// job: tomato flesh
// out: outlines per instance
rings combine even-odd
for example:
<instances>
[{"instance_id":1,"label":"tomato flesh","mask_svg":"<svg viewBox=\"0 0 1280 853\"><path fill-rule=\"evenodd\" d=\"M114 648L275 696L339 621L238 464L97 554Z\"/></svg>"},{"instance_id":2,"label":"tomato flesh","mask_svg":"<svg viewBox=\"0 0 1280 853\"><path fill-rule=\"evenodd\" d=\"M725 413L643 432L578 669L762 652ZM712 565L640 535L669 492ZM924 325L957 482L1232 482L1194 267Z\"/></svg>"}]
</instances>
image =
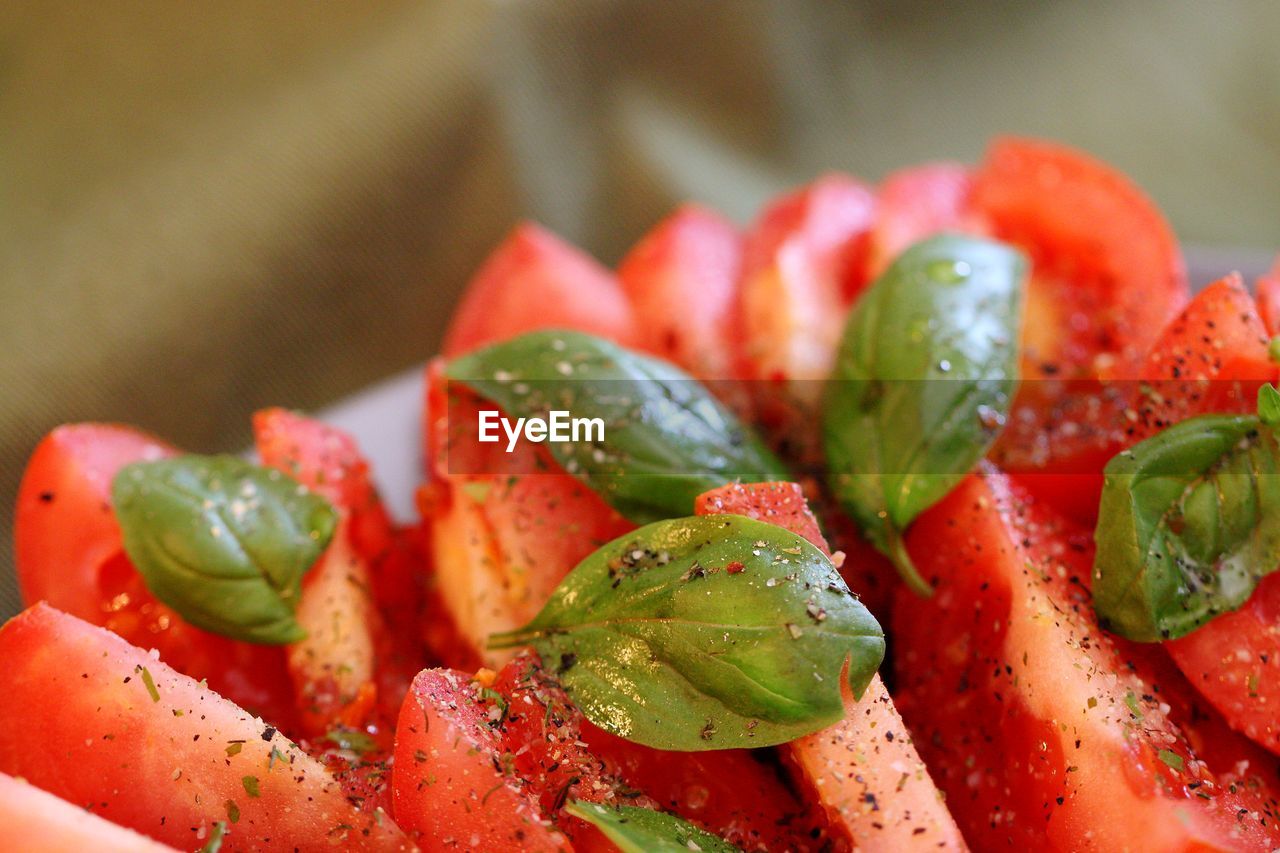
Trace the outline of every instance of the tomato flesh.
<instances>
[{"instance_id":1,"label":"tomato flesh","mask_svg":"<svg viewBox=\"0 0 1280 853\"><path fill-rule=\"evenodd\" d=\"M176 853L176 849L113 823L28 783L0 772L0 850L38 850L44 853L80 853L88 849L104 853Z\"/></svg>"},{"instance_id":2,"label":"tomato flesh","mask_svg":"<svg viewBox=\"0 0 1280 853\"><path fill-rule=\"evenodd\" d=\"M266 723L115 634L39 603L0 627L0 696L0 771L15 775L110 820L171 845L189 850L201 845L216 822L227 822L225 849L289 850L341 844L352 850L408 850L408 842L387 816L354 809L327 770Z\"/></svg>"},{"instance_id":3,"label":"tomato flesh","mask_svg":"<svg viewBox=\"0 0 1280 853\"><path fill-rule=\"evenodd\" d=\"M565 328L591 333L627 346L634 345L636 338L631 307L613 275L584 253L536 225L527 223L519 225L486 261L468 285L448 327L442 351L450 357L530 331L547 328Z\"/></svg>"},{"instance_id":4,"label":"tomato flesh","mask_svg":"<svg viewBox=\"0 0 1280 853\"><path fill-rule=\"evenodd\" d=\"M138 646L158 649L166 662L194 678L207 680L218 692L288 728L291 724L293 702L281 649L239 642L194 628L154 597L124 553L119 526L110 505L111 480L119 469L129 463L172 456L177 450L140 431L117 425L83 423L59 426L40 442L29 461L18 494L14 529L16 566L25 603L43 601L83 619L105 627Z\"/></svg>"},{"instance_id":5,"label":"tomato flesh","mask_svg":"<svg viewBox=\"0 0 1280 853\"><path fill-rule=\"evenodd\" d=\"M898 703L966 838L979 849L1258 849L1272 849L1278 841L1273 784L1264 768L1250 768L1248 784L1227 785L1236 769L1210 766L1172 719L1155 687L1126 662L1126 647L1099 631L1084 580L1093 564L1091 536L1031 501L993 468L985 467L919 518L908 533L908 547L918 568L937 588L929 601L902 589L894 617Z\"/></svg>"}]
</instances>

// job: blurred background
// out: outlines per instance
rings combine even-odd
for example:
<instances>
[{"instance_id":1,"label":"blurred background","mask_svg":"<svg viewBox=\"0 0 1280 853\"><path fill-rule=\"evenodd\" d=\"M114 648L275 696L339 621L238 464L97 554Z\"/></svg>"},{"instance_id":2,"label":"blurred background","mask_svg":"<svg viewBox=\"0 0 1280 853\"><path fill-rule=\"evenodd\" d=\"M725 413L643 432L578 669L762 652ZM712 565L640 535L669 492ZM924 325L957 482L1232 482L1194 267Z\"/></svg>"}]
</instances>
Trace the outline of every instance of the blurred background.
<instances>
[{"instance_id":1,"label":"blurred background","mask_svg":"<svg viewBox=\"0 0 1280 853\"><path fill-rule=\"evenodd\" d=\"M698 198L745 222L766 196L835 168L875 181L895 168L929 159L978 160L989 137L1003 132L1049 136L1084 148L1130 174L1164 208L1182 239L1223 263L1256 271L1280 244L1280 4L1265 2L936 3L925 0L727 2L458 0L454 2L251 0L174 4L11 1L0 6L0 561L0 615L14 608L9 517L23 462L42 434L61 421L127 420L203 453L245 446L250 412L269 403L314 409L430 356L466 277L519 217L538 220L610 263L680 199Z\"/></svg>"}]
</instances>

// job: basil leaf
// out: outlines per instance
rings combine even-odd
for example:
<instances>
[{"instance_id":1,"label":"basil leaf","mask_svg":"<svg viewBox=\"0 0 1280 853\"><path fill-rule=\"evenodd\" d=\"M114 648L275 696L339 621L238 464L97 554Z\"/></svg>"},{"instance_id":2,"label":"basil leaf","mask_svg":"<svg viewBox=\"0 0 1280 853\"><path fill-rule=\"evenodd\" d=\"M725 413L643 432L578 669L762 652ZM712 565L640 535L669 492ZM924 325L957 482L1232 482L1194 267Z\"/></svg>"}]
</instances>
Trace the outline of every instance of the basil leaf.
<instances>
[{"instance_id":1,"label":"basil leaf","mask_svg":"<svg viewBox=\"0 0 1280 853\"><path fill-rule=\"evenodd\" d=\"M1246 601L1261 578L1275 570L1280 560L1280 448L1275 432L1254 416L1206 415L1183 421L1115 456L1106 466L1097 528L1093 591L1095 608L1102 626L1129 639L1148 642L1180 637Z\"/></svg>"},{"instance_id":2,"label":"basil leaf","mask_svg":"<svg viewBox=\"0 0 1280 853\"><path fill-rule=\"evenodd\" d=\"M939 236L916 244L901 255L857 302L846 325L834 371L824 395L823 428L830 486L846 510L857 520L874 545L894 560L901 574L916 591L927 596L932 591L912 565L900 538L903 530L919 514L945 496L987 452L1002 426L1017 384L1018 352L1026 263L1021 254L1001 244L969 237Z\"/></svg>"},{"instance_id":3,"label":"basil leaf","mask_svg":"<svg viewBox=\"0 0 1280 853\"><path fill-rule=\"evenodd\" d=\"M595 826L623 853L688 853L693 850L709 853L741 853L740 848L673 815L646 808L631 806L609 806L576 800L565 805L565 811Z\"/></svg>"},{"instance_id":4,"label":"basil leaf","mask_svg":"<svg viewBox=\"0 0 1280 853\"><path fill-rule=\"evenodd\" d=\"M751 482L787 479L786 469L745 427L698 382L669 363L627 350L606 340L578 332L552 330L532 332L455 359L447 368L448 375L502 408L508 417L547 417L551 410L571 411L573 417L600 418L604 425L602 442L548 442L548 449L567 471L591 487L627 518L639 524L691 513L698 494L736 480Z\"/></svg>"},{"instance_id":5,"label":"basil leaf","mask_svg":"<svg viewBox=\"0 0 1280 853\"><path fill-rule=\"evenodd\" d=\"M591 722L621 737L657 748L686 751L775 745L818 730L842 718L841 676L847 660L849 685L860 695L882 661L885 645L882 628L847 587L827 557L807 540L783 528L735 515L715 515L660 521L613 540L582 561L564 580L535 619L520 630L491 637L491 649L531 644L545 660L559 662L559 678L568 693Z\"/></svg>"},{"instance_id":6,"label":"basil leaf","mask_svg":"<svg viewBox=\"0 0 1280 853\"><path fill-rule=\"evenodd\" d=\"M232 456L188 456L134 463L119 470L112 484L112 501L121 527L125 551L152 593L194 626L240 640L265 644L280 644L300 641L306 634L294 619L302 577L325 549L338 521L331 505L278 471L254 465Z\"/></svg>"},{"instance_id":7,"label":"basil leaf","mask_svg":"<svg viewBox=\"0 0 1280 853\"><path fill-rule=\"evenodd\" d=\"M1265 424L1273 427L1280 424L1280 392L1270 382L1258 387L1257 412L1260 420Z\"/></svg>"}]
</instances>

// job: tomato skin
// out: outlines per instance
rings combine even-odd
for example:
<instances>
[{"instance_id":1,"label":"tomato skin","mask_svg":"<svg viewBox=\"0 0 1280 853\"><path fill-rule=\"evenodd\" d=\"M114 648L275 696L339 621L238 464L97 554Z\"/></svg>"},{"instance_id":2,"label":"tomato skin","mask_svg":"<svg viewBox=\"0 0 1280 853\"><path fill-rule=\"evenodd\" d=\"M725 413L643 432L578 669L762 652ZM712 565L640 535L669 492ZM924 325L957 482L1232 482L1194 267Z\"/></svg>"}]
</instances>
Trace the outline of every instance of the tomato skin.
<instances>
[{"instance_id":1,"label":"tomato skin","mask_svg":"<svg viewBox=\"0 0 1280 853\"><path fill-rule=\"evenodd\" d=\"M176 853L175 848L160 843L99 817L91 812L46 792L31 784L0 772L0 850L38 850L44 853L81 853L87 849L100 853Z\"/></svg>"},{"instance_id":2,"label":"tomato skin","mask_svg":"<svg viewBox=\"0 0 1280 853\"><path fill-rule=\"evenodd\" d=\"M396 734L396 754L392 782L395 811L402 826L428 850L460 845L467 849L555 851L572 849L566 837L541 816L536 793L522 774L501 772L499 758L504 751L498 730L490 725L489 708L481 700L481 686L471 677L455 670L427 669L415 677L402 711Z\"/></svg>"},{"instance_id":3,"label":"tomato skin","mask_svg":"<svg viewBox=\"0 0 1280 853\"><path fill-rule=\"evenodd\" d=\"M516 227L471 279L446 332L442 354L451 357L534 330L546 328L568 328L601 336L625 346L634 346L636 338L631 307L612 274L587 255L535 224L525 223Z\"/></svg>"},{"instance_id":4,"label":"tomato skin","mask_svg":"<svg viewBox=\"0 0 1280 853\"><path fill-rule=\"evenodd\" d=\"M989 224L995 237L1018 245L1031 255L1033 280L1028 297L1028 335L1024 335L1024 379L1044 377L1043 362L1061 363L1063 376L1073 369L1088 376L1107 372L1106 362L1118 370L1138 362L1167 322L1183 307L1189 296L1182 256L1167 221L1140 189L1121 173L1085 154L1062 145L1030 139L997 138L974 174L972 208Z\"/></svg>"},{"instance_id":5,"label":"tomato skin","mask_svg":"<svg viewBox=\"0 0 1280 853\"><path fill-rule=\"evenodd\" d=\"M842 720L820 731L779 747L780 753L793 770L793 776L825 813L835 836L862 851L928 850L966 850L964 839L940 797L881 679L876 675L858 700L853 697L846 681L842 685L845 712ZM831 556L831 550L805 500L800 485L792 483L735 484L701 494L695 502L697 515L731 512L778 525L802 536Z\"/></svg>"},{"instance_id":6,"label":"tomato skin","mask_svg":"<svg viewBox=\"0 0 1280 853\"><path fill-rule=\"evenodd\" d=\"M1086 521L1097 509L1091 500L1077 497L1101 489L1100 468L1114 451L1115 422L1128 406L1128 400L1113 401L1103 383L1111 377L1131 377L1163 327L1189 300L1182 256L1171 230L1158 209L1128 178L1097 160L1071 148L1037 140L1008 138L996 140L975 172L969 205L995 238L1013 243L1027 253L1032 263L1022 336L1021 385L1006 427L990 457L1006 471L1029 475L1027 483L1039 497Z\"/></svg>"},{"instance_id":7,"label":"tomato skin","mask_svg":"<svg viewBox=\"0 0 1280 853\"><path fill-rule=\"evenodd\" d=\"M871 233L865 279L874 282L900 253L922 239L943 232L985 235L990 229L970 204L973 180L969 168L956 163L931 163L898 171L887 176L878 187L875 223Z\"/></svg>"},{"instance_id":8,"label":"tomato skin","mask_svg":"<svg viewBox=\"0 0 1280 853\"><path fill-rule=\"evenodd\" d=\"M196 679L205 678L217 691L289 728L293 704L281 649L235 641L197 629L153 597L124 553L119 526L110 506L111 480L124 464L176 455L176 449L141 431L119 425L84 423L59 426L41 441L30 458L17 497L14 529L16 566L25 603L44 601L78 617L105 627L138 646L158 649L166 662Z\"/></svg>"},{"instance_id":9,"label":"tomato skin","mask_svg":"<svg viewBox=\"0 0 1280 853\"><path fill-rule=\"evenodd\" d=\"M913 523L907 543L918 569L937 586L929 601L900 590L894 621L899 706L968 840L978 849L1271 849L1278 839L1269 779L1231 788L1205 764L1163 708L1153 686L1127 665L1124 648L1098 629L1084 582L1093 561L1089 534L1032 503L996 470L986 465Z\"/></svg>"},{"instance_id":10,"label":"tomato skin","mask_svg":"<svg viewBox=\"0 0 1280 853\"><path fill-rule=\"evenodd\" d=\"M340 838L349 850L408 850L407 840L387 817L356 812L330 774L269 725L115 634L39 603L0 627L0 696L0 771L17 775L73 803L91 805L93 812L165 843L185 849L195 848L216 821L228 820L228 801L236 802L240 820L230 824L223 850L321 848ZM251 795L242 780L245 776L257 778L258 797ZM226 752L231 743L240 743L239 752ZM147 674L154 685L156 700L147 686Z\"/></svg>"},{"instance_id":11,"label":"tomato skin","mask_svg":"<svg viewBox=\"0 0 1280 853\"><path fill-rule=\"evenodd\" d=\"M731 379L739 339L734 322L743 249L743 238L735 227L716 212L698 205L686 203L653 228L632 248L618 266L618 278L631 303L638 325L644 331L637 343L647 351L671 361L702 379Z\"/></svg>"},{"instance_id":12,"label":"tomato skin","mask_svg":"<svg viewBox=\"0 0 1280 853\"><path fill-rule=\"evenodd\" d=\"M746 234L741 278L741 334L745 344L743 372L748 378L771 381L782 379L823 380L829 374L847 310L865 285L863 255L875 205L874 194L867 188L847 175L831 174L774 201L763 210Z\"/></svg>"},{"instance_id":13,"label":"tomato skin","mask_svg":"<svg viewBox=\"0 0 1280 853\"><path fill-rule=\"evenodd\" d=\"M443 362L437 361L428 368L425 422L431 498L426 516L438 595L472 657L497 667L511 655L486 650L488 635L517 628L534 617L563 577L596 548L634 528L595 492L562 470L544 446L522 441L511 455L495 444L481 444L476 438L478 410L491 407L457 383L449 384L443 374ZM445 661L466 666L470 661Z\"/></svg>"}]
</instances>

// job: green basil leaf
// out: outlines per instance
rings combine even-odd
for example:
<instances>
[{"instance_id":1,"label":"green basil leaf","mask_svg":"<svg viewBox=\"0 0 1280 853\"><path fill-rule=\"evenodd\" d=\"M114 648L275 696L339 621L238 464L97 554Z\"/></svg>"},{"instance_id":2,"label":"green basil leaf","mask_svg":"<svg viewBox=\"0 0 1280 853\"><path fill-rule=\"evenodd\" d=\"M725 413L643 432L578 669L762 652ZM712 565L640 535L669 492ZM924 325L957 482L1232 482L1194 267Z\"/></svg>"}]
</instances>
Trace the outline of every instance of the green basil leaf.
<instances>
[{"instance_id":1,"label":"green basil leaf","mask_svg":"<svg viewBox=\"0 0 1280 853\"><path fill-rule=\"evenodd\" d=\"M1181 637L1220 614L1240 607L1248 598L1260 579L1280 564L1280 445L1273 430L1254 416L1204 415L1176 424L1114 457L1106 466L1097 527L1093 590L1094 604L1100 623L1107 629L1133 640L1150 642Z\"/></svg>"},{"instance_id":2,"label":"green basil leaf","mask_svg":"<svg viewBox=\"0 0 1280 853\"><path fill-rule=\"evenodd\" d=\"M708 853L741 853L740 848L673 815L646 808L630 806L609 806L576 800L565 805L565 811L595 826L623 853L688 853L693 850Z\"/></svg>"},{"instance_id":3,"label":"green basil leaf","mask_svg":"<svg viewBox=\"0 0 1280 853\"><path fill-rule=\"evenodd\" d=\"M789 478L785 468L734 415L687 374L667 362L629 351L601 338L577 332L552 330L529 333L453 360L446 373L498 406L510 417L546 417L551 410L569 411L573 417L600 418L604 425L604 441L548 442L547 447L564 469L586 483L629 520L641 523L692 513L696 495L736 480L755 482Z\"/></svg>"},{"instance_id":4,"label":"green basil leaf","mask_svg":"<svg viewBox=\"0 0 1280 853\"><path fill-rule=\"evenodd\" d=\"M849 684L859 696L883 660L885 645L882 628L847 587L827 556L801 536L776 526L735 515L715 515L660 521L613 540L585 559L562 582L538 616L523 628L491 638L492 649L531 644L546 661L556 663L562 685L585 715L597 725L624 738L658 748L686 751L775 745L818 730L842 718L841 676L847 661Z\"/></svg>"},{"instance_id":5,"label":"green basil leaf","mask_svg":"<svg viewBox=\"0 0 1280 853\"><path fill-rule=\"evenodd\" d=\"M858 521L872 542L895 561L904 578L922 595L932 591L915 570L901 541L901 532L919 514L945 496L988 451L1005 419L1018 379L1018 348L1027 262L1017 251L996 242L957 236L939 236L917 244L903 253L872 285L852 310L823 403L823 428L830 486L846 510Z\"/></svg>"},{"instance_id":6,"label":"green basil leaf","mask_svg":"<svg viewBox=\"0 0 1280 853\"><path fill-rule=\"evenodd\" d=\"M151 592L194 626L232 638L263 644L280 644L300 641L306 634L294 619L302 577L325 549L334 532L338 516L326 501L276 470L256 466L234 456L190 456L136 463L121 468L112 482L112 502L122 530L125 551Z\"/></svg>"},{"instance_id":7,"label":"green basil leaf","mask_svg":"<svg viewBox=\"0 0 1280 853\"><path fill-rule=\"evenodd\" d=\"M1259 418L1265 425L1273 427L1280 424L1280 392L1270 382L1258 387L1257 411Z\"/></svg>"}]
</instances>

